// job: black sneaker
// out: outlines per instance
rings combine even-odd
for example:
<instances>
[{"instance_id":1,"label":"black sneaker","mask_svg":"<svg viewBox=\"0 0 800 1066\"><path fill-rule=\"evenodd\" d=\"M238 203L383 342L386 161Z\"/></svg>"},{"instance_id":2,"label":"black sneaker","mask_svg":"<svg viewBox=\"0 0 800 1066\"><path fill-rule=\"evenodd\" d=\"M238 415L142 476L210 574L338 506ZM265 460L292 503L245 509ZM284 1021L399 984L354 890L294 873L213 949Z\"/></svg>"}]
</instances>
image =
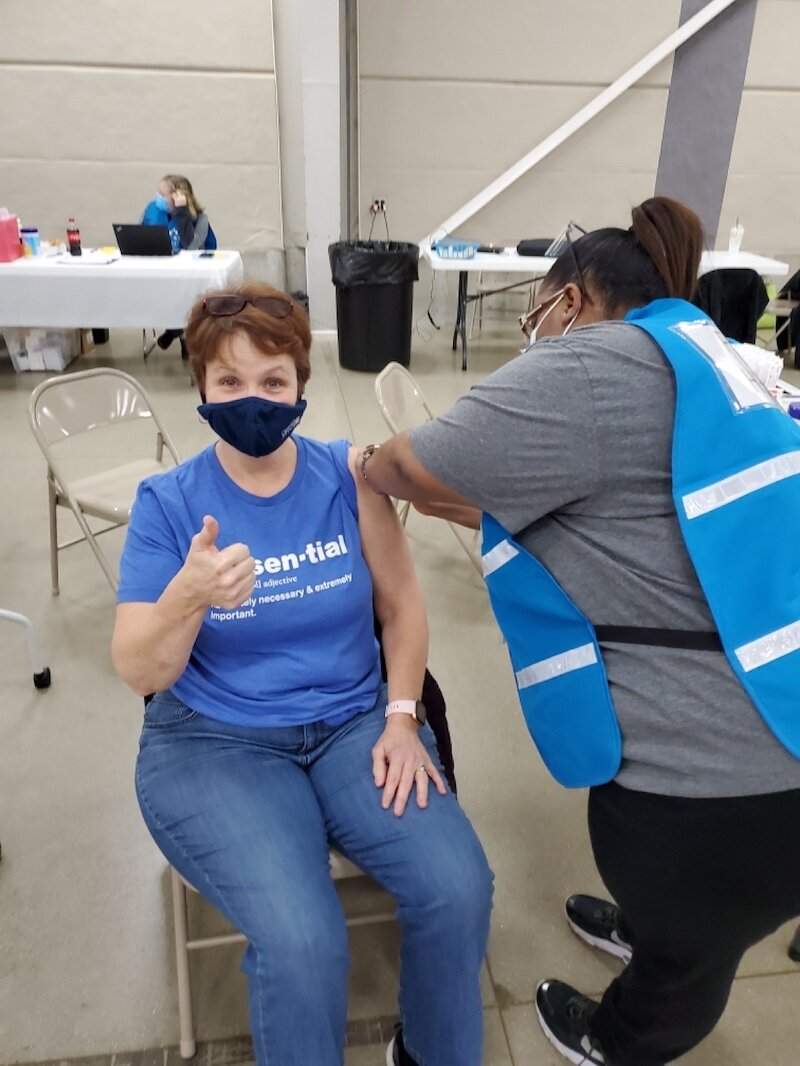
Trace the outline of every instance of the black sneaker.
<instances>
[{"instance_id":1,"label":"black sneaker","mask_svg":"<svg viewBox=\"0 0 800 1066\"><path fill-rule=\"evenodd\" d=\"M566 917L570 927L577 936L590 945L629 962L632 954L632 947L620 933L620 909L613 903L589 895L573 895L566 900L565 907Z\"/></svg>"},{"instance_id":2,"label":"black sneaker","mask_svg":"<svg viewBox=\"0 0 800 1066\"><path fill-rule=\"evenodd\" d=\"M406 1051L403 1043L401 1026L397 1024L395 1034L388 1046L386 1054L386 1066L417 1066L416 1062L410 1057Z\"/></svg>"},{"instance_id":3,"label":"black sneaker","mask_svg":"<svg viewBox=\"0 0 800 1066\"><path fill-rule=\"evenodd\" d=\"M537 989L536 1008L541 1027L548 1040L558 1052L572 1063L584 1066L607 1066L603 1054L590 1035L589 1020L599 1005L590 1000L565 983L554 980L542 982Z\"/></svg>"}]
</instances>

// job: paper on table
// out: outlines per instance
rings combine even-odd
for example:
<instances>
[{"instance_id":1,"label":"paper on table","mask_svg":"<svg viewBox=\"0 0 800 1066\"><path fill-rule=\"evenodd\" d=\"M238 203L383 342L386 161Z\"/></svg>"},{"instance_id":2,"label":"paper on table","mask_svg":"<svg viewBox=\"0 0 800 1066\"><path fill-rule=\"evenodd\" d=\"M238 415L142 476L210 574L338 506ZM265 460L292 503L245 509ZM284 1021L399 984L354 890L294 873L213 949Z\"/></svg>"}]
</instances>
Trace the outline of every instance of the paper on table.
<instances>
[{"instance_id":1,"label":"paper on table","mask_svg":"<svg viewBox=\"0 0 800 1066\"><path fill-rule=\"evenodd\" d=\"M91 249L84 250L80 256L66 255L56 260L60 263L74 265L94 265L110 263L120 258L119 252L110 252L103 249Z\"/></svg>"}]
</instances>

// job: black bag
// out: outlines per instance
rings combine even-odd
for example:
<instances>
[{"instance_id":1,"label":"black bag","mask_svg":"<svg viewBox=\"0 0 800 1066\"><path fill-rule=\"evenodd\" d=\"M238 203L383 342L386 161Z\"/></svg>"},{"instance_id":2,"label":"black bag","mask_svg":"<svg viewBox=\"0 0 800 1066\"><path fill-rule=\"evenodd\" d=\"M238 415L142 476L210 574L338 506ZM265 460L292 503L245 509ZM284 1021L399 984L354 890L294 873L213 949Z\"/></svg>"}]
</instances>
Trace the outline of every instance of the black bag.
<instances>
[{"instance_id":1,"label":"black bag","mask_svg":"<svg viewBox=\"0 0 800 1066\"><path fill-rule=\"evenodd\" d=\"M545 255L548 249L553 242L554 238L536 238L521 240L517 246L517 253L521 256L533 256L540 257Z\"/></svg>"}]
</instances>

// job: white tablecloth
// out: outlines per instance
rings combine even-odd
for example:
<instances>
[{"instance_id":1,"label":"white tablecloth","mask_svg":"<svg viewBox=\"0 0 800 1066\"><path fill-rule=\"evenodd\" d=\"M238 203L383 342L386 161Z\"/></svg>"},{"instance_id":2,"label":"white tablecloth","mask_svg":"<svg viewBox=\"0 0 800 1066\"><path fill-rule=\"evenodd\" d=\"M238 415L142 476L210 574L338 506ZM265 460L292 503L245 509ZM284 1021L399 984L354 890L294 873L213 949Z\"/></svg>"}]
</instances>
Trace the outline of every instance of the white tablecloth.
<instances>
[{"instance_id":1,"label":"white tablecloth","mask_svg":"<svg viewBox=\"0 0 800 1066\"><path fill-rule=\"evenodd\" d=\"M520 256L513 248L501 253L478 253L470 259L445 259L423 246L422 257L437 271L456 272L519 273L532 277L543 277L554 263L555 259L542 256ZM764 277L785 277L790 270L787 263L754 253L719 251L708 251L703 253L700 266L700 274L722 268L752 268Z\"/></svg>"},{"instance_id":2,"label":"white tablecloth","mask_svg":"<svg viewBox=\"0 0 800 1066\"><path fill-rule=\"evenodd\" d=\"M200 258L199 252L183 252L173 257L144 257L122 256L111 262L93 262L88 255L84 262L70 256L22 258L10 263L0 263L0 327L182 328L193 302L201 293L241 283L243 272L241 257L237 251L217 251L213 258Z\"/></svg>"}]
</instances>

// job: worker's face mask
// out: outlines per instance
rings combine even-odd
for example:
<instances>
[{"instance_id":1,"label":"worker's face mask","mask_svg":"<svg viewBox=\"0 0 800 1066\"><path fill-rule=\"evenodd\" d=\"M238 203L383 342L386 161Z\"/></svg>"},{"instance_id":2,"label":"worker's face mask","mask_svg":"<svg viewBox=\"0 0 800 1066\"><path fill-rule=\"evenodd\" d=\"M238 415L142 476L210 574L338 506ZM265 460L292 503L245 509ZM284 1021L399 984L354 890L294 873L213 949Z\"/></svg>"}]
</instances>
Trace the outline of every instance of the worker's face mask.
<instances>
[{"instance_id":1,"label":"worker's face mask","mask_svg":"<svg viewBox=\"0 0 800 1066\"><path fill-rule=\"evenodd\" d=\"M301 399L295 405L274 402L260 397L251 396L219 403L203 403L196 409L220 438L238 451L256 458L264 457L277 450L292 433L299 423L307 405L305 400Z\"/></svg>"},{"instance_id":2,"label":"worker's face mask","mask_svg":"<svg viewBox=\"0 0 800 1066\"><path fill-rule=\"evenodd\" d=\"M157 208L162 211L168 212L170 207L169 200L159 192L154 198L154 203Z\"/></svg>"},{"instance_id":3,"label":"worker's face mask","mask_svg":"<svg viewBox=\"0 0 800 1066\"><path fill-rule=\"evenodd\" d=\"M531 331L529 340L531 346L535 343L541 327L548 317L561 301L564 295L563 291L546 311L537 319Z\"/></svg>"}]
</instances>

